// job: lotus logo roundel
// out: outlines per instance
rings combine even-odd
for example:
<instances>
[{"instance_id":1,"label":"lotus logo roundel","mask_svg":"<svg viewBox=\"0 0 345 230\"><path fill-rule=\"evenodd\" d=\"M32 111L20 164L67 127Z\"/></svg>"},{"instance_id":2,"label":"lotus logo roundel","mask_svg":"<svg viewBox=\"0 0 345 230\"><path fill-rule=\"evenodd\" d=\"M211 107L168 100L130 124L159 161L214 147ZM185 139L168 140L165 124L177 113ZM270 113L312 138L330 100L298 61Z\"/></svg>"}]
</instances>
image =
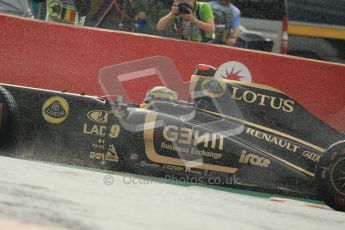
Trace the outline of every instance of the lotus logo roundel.
<instances>
[{"instance_id":1,"label":"lotus logo roundel","mask_svg":"<svg viewBox=\"0 0 345 230\"><path fill-rule=\"evenodd\" d=\"M201 86L203 90L203 91L206 95L214 98L222 96L226 91L226 86L224 82L215 80L212 78L207 78L209 79L205 79L202 83Z\"/></svg>"},{"instance_id":2,"label":"lotus logo roundel","mask_svg":"<svg viewBox=\"0 0 345 230\"><path fill-rule=\"evenodd\" d=\"M250 72L248 68L243 64L239 62L234 61L230 61L223 64L218 68L218 70L215 75L216 78L220 78L232 80L238 80L248 82L252 82L252 77Z\"/></svg>"},{"instance_id":3,"label":"lotus logo roundel","mask_svg":"<svg viewBox=\"0 0 345 230\"><path fill-rule=\"evenodd\" d=\"M52 97L45 101L43 105L42 110L42 114L45 120L50 123L57 124L58 124L64 121L67 117L69 113L69 106L67 102L64 98L60 97Z\"/></svg>"}]
</instances>

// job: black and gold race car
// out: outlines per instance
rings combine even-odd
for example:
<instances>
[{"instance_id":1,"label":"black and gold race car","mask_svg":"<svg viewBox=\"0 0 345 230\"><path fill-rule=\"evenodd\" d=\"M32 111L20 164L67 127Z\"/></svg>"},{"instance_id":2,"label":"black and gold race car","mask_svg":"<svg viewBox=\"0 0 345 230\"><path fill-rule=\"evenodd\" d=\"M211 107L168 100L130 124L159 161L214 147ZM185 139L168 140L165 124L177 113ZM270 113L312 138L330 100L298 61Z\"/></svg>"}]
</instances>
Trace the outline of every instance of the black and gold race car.
<instances>
[{"instance_id":1,"label":"black and gold race car","mask_svg":"<svg viewBox=\"0 0 345 230\"><path fill-rule=\"evenodd\" d=\"M210 66L199 65L189 84L190 101L166 100L150 100L145 107L126 103L118 99L101 98L69 93L2 84L0 88L0 116L1 154L7 156L45 161L167 178L180 179L191 182L212 184L219 186L228 186L323 200L335 210L345 211L345 135L332 128L312 115L291 98L278 90L264 85L214 78L215 69Z\"/></svg>"}]
</instances>

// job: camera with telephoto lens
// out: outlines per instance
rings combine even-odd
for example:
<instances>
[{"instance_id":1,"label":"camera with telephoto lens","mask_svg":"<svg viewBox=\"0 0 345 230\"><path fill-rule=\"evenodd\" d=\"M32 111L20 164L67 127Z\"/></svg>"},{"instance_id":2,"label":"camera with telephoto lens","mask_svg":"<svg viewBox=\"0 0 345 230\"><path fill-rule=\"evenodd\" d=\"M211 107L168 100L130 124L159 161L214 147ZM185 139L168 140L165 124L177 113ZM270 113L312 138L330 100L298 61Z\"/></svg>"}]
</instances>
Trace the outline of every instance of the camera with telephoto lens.
<instances>
[{"instance_id":1,"label":"camera with telephoto lens","mask_svg":"<svg viewBox=\"0 0 345 230\"><path fill-rule=\"evenodd\" d=\"M178 14L188 14L191 12L189 11L193 9L192 8L189 4L185 3L182 3L178 4L178 10L179 8Z\"/></svg>"}]
</instances>

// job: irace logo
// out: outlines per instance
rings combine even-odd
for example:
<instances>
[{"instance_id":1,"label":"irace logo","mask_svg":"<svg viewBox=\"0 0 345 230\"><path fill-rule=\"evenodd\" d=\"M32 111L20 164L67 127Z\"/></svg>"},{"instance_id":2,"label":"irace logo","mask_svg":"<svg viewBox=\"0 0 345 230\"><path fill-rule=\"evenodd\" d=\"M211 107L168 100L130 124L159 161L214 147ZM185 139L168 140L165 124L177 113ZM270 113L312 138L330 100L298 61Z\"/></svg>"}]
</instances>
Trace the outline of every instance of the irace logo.
<instances>
[{"instance_id":1,"label":"irace logo","mask_svg":"<svg viewBox=\"0 0 345 230\"><path fill-rule=\"evenodd\" d=\"M246 154L248 153L244 150L243 149L239 162L245 164L250 164L255 166L266 167L266 168L269 167L270 163L271 163L270 160L263 157L260 157L254 154Z\"/></svg>"}]
</instances>

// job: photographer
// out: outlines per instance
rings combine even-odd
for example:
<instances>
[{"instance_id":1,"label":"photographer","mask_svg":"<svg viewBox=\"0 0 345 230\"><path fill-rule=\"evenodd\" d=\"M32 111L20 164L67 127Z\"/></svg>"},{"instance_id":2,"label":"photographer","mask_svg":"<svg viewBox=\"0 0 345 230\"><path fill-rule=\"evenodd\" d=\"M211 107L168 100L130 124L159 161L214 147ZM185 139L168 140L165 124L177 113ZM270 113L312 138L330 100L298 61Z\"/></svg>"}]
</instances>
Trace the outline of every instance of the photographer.
<instances>
[{"instance_id":1,"label":"photographer","mask_svg":"<svg viewBox=\"0 0 345 230\"><path fill-rule=\"evenodd\" d=\"M175 0L171 9L170 13L165 16L158 21L157 26L157 30L161 31L167 28L170 24L174 23L178 36L182 39L186 40L204 42L212 42L212 36L215 31L215 27L213 19L213 14L211 8L209 4L205 2L196 2L196 0Z\"/></svg>"}]
</instances>

